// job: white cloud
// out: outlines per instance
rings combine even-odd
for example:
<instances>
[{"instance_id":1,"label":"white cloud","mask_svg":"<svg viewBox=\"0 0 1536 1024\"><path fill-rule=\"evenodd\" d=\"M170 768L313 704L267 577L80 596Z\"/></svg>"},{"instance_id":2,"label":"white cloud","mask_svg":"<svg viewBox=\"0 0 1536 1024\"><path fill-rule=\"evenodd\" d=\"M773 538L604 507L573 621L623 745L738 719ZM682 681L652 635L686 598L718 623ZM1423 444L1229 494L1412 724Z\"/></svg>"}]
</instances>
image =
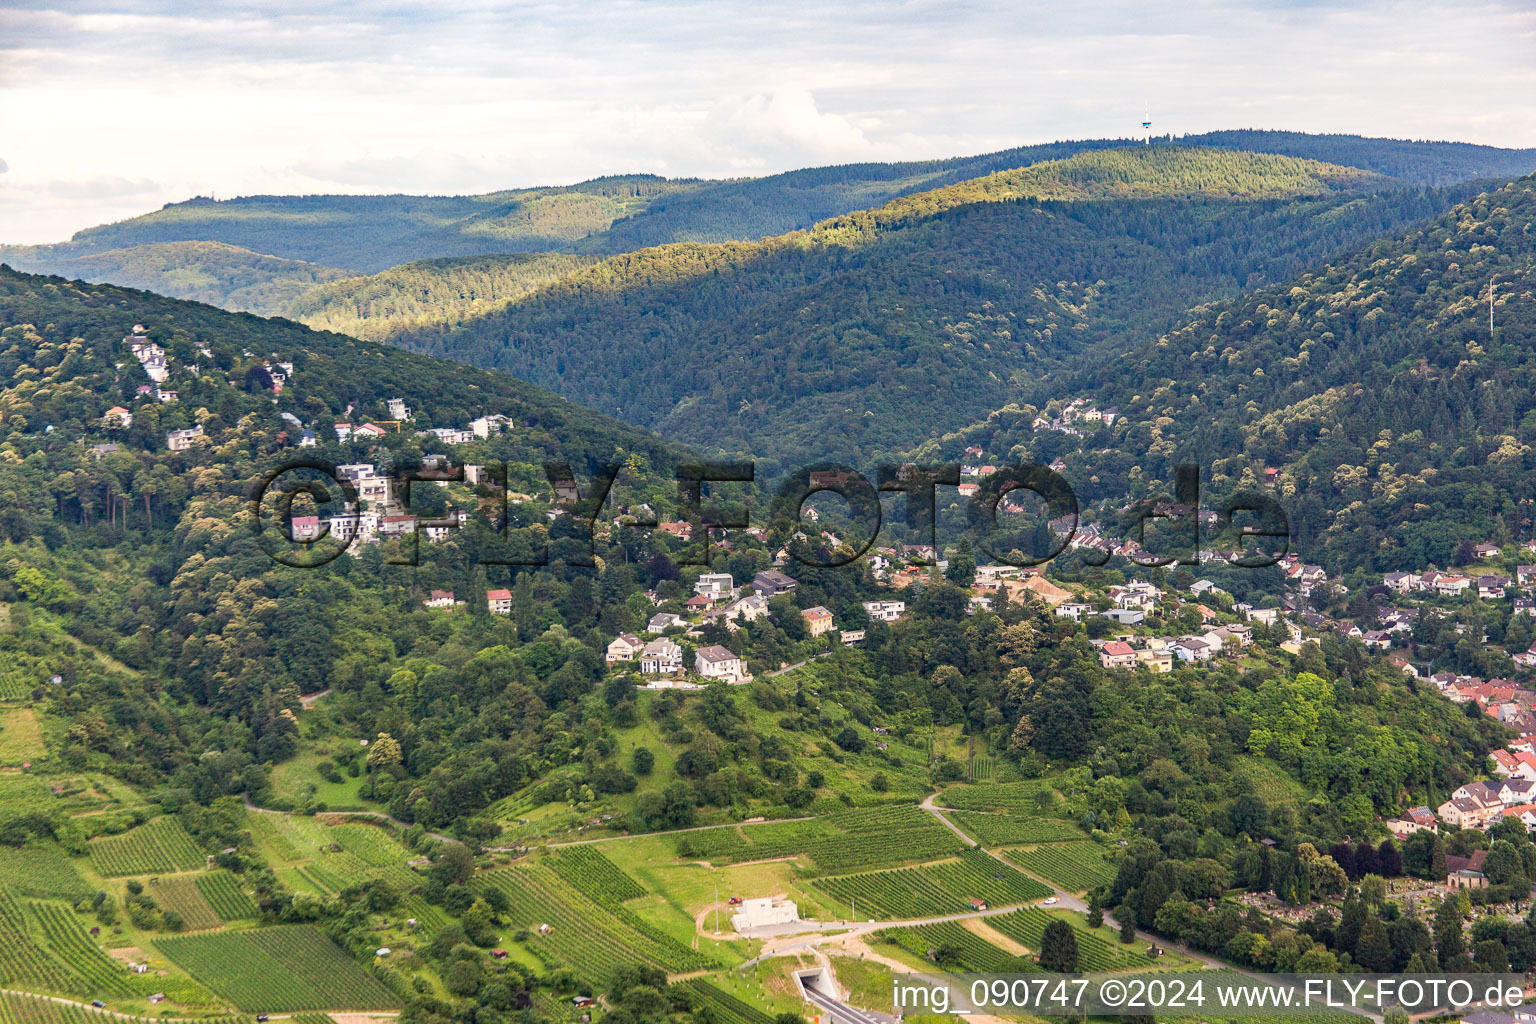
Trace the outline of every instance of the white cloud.
<instances>
[{"instance_id":1,"label":"white cloud","mask_svg":"<svg viewBox=\"0 0 1536 1024\"><path fill-rule=\"evenodd\" d=\"M623 170L706 177L763 173L828 162L930 158L1061 138L1130 134L1148 102L1158 132L1261 126L1536 146L1536 12L1521 0L1469 8L1433 0L1369 0L1340 6L1263 0L1199 0L1176 8L1099 0L1060 10L1004 0L937 0L747 3L736 0L590 0L579 5L410 0L364 6L334 2L235 3L224 0L25 0L0 11L0 110L11 167L0 182L1 241L55 241L76 229L194 195L335 191L463 192L570 181Z\"/></svg>"}]
</instances>

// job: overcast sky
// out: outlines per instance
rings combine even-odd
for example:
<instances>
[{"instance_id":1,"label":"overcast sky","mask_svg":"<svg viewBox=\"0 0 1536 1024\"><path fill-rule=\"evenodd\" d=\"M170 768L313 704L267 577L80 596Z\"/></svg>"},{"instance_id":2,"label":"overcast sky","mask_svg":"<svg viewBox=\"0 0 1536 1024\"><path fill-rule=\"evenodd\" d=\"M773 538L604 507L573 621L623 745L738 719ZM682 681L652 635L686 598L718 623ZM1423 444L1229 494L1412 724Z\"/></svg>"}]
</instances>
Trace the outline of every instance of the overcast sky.
<instances>
[{"instance_id":1,"label":"overcast sky","mask_svg":"<svg viewBox=\"0 0 1536 1024\"><path fill-rule=\"evenodd\" d=\"M677 176L742 176L826 163L966 155L1031 142L1137 133L1147 103L1157 133L1257 127L1536 146L1536 0L1489 4L1208 0L1164 11L1159 4L1097 0L1059 5L923 0L904 3L597 0L567 4L405 0L374 5L309 0L294 4L226 3L221 0L88 1L4 0L0 15L0 242L42 242L199 194L358 192L457 193L576 181L608 172L645 171Z\"/></svg>"}]
</instances>

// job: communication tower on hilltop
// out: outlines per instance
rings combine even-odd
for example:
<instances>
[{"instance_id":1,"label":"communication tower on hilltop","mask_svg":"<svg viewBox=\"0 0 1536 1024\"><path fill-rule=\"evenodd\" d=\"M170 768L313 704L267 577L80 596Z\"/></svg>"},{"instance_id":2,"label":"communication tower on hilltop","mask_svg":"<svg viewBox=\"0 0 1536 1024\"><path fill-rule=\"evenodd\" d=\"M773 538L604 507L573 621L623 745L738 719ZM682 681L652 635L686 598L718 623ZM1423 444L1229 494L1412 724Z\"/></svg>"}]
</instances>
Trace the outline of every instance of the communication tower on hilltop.
<instances>
[{"instance_id":1,"label":"communication tower on hilltop","mask_svg":"<svg viewBox=\"0 0 1536 1024\"><path fill-rule=\"evenodd\" d=\"M1150 146L1150 130L1152 123L1149 114L1149 108L1144 107L1144 119L1142 123L1145 139L1145 144Z\"/></svg>"}]
</instances>

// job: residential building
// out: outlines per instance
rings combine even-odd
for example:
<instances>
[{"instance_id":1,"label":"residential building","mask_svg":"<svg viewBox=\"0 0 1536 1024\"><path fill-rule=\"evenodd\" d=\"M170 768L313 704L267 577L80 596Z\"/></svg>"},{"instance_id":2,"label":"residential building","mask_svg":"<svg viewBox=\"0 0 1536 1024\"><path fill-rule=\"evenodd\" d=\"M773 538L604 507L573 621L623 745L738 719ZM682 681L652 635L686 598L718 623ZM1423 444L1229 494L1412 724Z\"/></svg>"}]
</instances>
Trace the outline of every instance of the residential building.
<instances>
[{"instance_id":1,"label":"residential building","mask_svg":"<svg viewBox=\"0 0 1536 1024\"><path fill-rule=\"evenodd\" d=\"M645 646L638 636L631 634L622 634L614 639L607 647L605 660L609 664L632 661L641 653Z\"/></svg>"},{"instance_id":2,"label":"residential building","mask_svg":"<svg viewBox=\"0 0 1536 1024\"><path fill-rule=\"evenodd\" d=\"M1113 668L1117 667L1134 668L1138 662L1136 651L1123 641L1109 641L1100 650L1100 658L1101 666L1105 668Z\"/></svg>"},{"instance_id":3,"label":"residential building","mask_svg":"<svg viewBox=\"0 0 1536 1024\"><path fill-rule=\"evenodd\" d=\"M682 618L675 613L665 612L659 612L652 616L647 625L647 632L654 633L660 633L670 628L683 624Z\"/></svg>"},{"instance_id":4,"label":"residential building","mask_svg":"<svg viewBox=\"0 0 1536 1024\"><path fill-rule=\"evenodd\" d=\"M511 614L512 608L512 595L508 589L494 589L487 592L488 609L491 613L507 615Z\"/></svg>"},{"instance_id":5,"label":"residential building","mask_svg":"<svg viewBox=\"0 0 1536 1024\"><path fill-rule=\"evenodd\" d=\"M871 621L893 622L898 620L904 612L906 604L902 601L888 601L865 601L862 605L867 615Z\"/></svg>"},{"instance_id":6,"label":"residential building","mask_svg":"<svg viewBox=\"0 0 1536 1024\"><path fill-rule=\"evenodd\" d=\"M643 674L652 675L665 675L680 672L682 667L682 649L677 643L665 638L658 638L647 643L642 650L640 657L640 669Z\"/></svg>"},{"instance_id":7,"label":"residential building","mask_svg":"<svg viewBox=\"0 0 1536 1024\"><path fill-rule=\"evenodd\" d=\"M699 676L711 679L719 679L734 682L744 680L745 674L740 657L721 645L711 645L697 649L695 653L695 670Z\"/></svg>"},{"instance_id":8,"label":"residential building","mask_svg":"<svg viewBox=\"0 0 1536 1024\"><path fill-rule=\"evenodd\" d=\"M180 452L189 450L193 445L204 438L203 426L199 425L192 428L170 431L167 435L167 448L173 452Z\"/></svg>"},{"instance_id":9,"label":"residential building","mask_svg":"<svg viewBox=\"0 0 1536 1024\"><path fill-rule=\"evenodd\" d=\"M708 597L712 601L717 602L729 599L734 591L734 582L732 576L728 573L703 573L696 581L694 585L694 591L696 595Z\"/></svg>"},{"instance_id":10,"label":"residential building","mask_svg":"<svg viewBox=\"0 0 1536 1024\"><path fill-rule=\"evenodd\" d=\"M770 569L757 573L754 577L752 583L754 590L769 597L791 592L798 586L798 582L781 571Z\"/></svg>"},{"instance_id":11,"label":"residential building","mask_svg":"<svg viewBox=\"0 0 1536 1024\"><path fill-rule=\"evenodd\" d=\"M805 622L807 629L812 637L818 637L835 628L832 613L822 605L802 610L802 616Z\"/></svg>"},{"instance_id":12,"label":"residential building","mask_svg":"<svg viewBox=\"0 0 1536 1024\"><path fill-rule=\"evenodd\" d=\"M431 609L440 609L453 608L456 603L453 591L432 590L428 598L423 601L425 607Z\"/></svg>"}]
</instances>

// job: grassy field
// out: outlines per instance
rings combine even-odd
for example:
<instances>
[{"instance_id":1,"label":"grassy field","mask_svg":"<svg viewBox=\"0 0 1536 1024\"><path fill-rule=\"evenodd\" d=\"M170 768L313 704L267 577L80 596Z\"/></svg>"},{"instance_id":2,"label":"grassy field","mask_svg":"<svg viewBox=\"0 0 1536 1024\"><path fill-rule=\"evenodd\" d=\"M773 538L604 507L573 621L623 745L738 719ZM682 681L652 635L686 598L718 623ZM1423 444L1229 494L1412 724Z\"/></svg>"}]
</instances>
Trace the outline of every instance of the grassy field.
<instances>
[{"instance_id":1,"label":"grassy field","mask_svg":"<svg viewBox=\"0 0 1536 1024\"><path fill-rule=\"evenodd\" d=\"M815 884L841 906L852 904L858 919L897 919L927 917L969 911L972 897L997 906L1022 903L1051 896L1050 889L980 851L968 851L957 860L918 867L818 879Z\"/></svg>"},{"instance_id":2,"label":"grassy field","mask_svg":"<svg viewBox=\"0 0 1536 1024\"><path fill-rule=\"evenodd\" d=\"M93 869L105 877L141 875L196 870L204 865L206 858L176 818L161 816L122 835L93 840L89 843L89 855Z\"/></svg>"},{"instance_id":3,"label":"grassy field","mask_svg":"<svg viewBox=\"0 0 1536 1024\"><path fill-rule=\"evenodd\" d=\"M1113 881L1117 869L1104 859L1105 848L1088 840L1047 844L1025 849L1010 850L1004 855L1024 869L1067 890L1081 892Z\"/></svg>"},{"instance_id":4,"label":"grassy field","mask_svg":"<svg viewBox=\"0 0 1536 1024\"><path fill-rule=\"evenodd\" d=\"M30 707L0 709L0 764L11 765L41 759L46 753L43 737L42 724L36 712Z\"/></svg>"},{"instance_id":5,"label":"grassy field","mask_svg":"<svg viewBox=\"0 0 1536 1024\"><path fill-rule=\"evenodd\" d=\"M389 1009L397 1005L396 997L318 929L308 925L288 925L233 932L218 932L156 939L155 944L170 960L244 1011L351 1010Z\"/></svg>"}]
</instances>

